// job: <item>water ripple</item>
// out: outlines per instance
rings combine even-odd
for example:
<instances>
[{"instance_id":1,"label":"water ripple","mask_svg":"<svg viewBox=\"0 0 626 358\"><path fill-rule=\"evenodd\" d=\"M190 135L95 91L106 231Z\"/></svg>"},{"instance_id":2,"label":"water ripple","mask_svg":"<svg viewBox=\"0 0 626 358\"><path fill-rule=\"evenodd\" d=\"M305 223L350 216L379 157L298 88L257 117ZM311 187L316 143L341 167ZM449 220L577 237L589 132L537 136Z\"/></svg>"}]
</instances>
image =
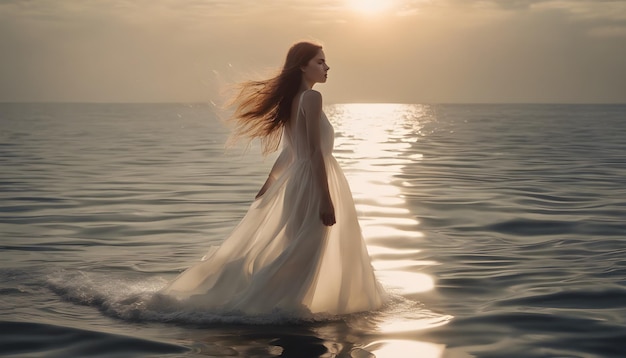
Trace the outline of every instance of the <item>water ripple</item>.
<instances>
[{"instance_id":1,"label":"water ripple","mask_svg":"<svg viewBox=\"0 0 626 358\"><path fill-rule=\"evenodd\" d=\"M307 348L334 356L401 357L417 349L423 357L624 357L626 332L626 199L626 141L626 105L440 105L356 104L327 106L326 111L337 131L335 152L351 184L363 230L378 275L397 300L384 310L336 321L307 325L254 327L185 322L175 325L114 320L89 306L76 305L50 294L46 277L59 270L82 274L63 276L55 283L69 296L117 303L115 298L142 287L147 292L180 272L223 238L241 218L268 172L274 157L259 160L257 143L247 153L240 147L225 152L223 144L229 132L217 121L211 105L0 104L0 282L2 325L2 345L15 354L32 348L31 355L81 356L99 349L121 355L164 354L263 357L303 353ZM55 333L72 339L65 347L46 337Z\"/></svg>"}]
</instances>

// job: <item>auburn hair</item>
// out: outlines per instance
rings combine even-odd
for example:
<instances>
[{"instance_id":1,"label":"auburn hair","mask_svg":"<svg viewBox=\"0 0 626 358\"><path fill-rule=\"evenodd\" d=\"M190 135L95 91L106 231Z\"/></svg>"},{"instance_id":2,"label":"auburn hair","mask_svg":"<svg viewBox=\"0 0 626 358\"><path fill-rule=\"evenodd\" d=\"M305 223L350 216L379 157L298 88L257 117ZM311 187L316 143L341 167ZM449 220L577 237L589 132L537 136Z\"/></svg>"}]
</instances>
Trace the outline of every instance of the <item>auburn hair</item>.
<instances>
[{"instance_id":1,"label":"auburn hair","mask_svg":"<svg viewBox=\"0 0 626 358\"><path fill-rule=\"evenodd\" d=\"M269 79L257 81L247 81L239 84L239 91L230 104L235 107L231 120L235 122L234 140L240 137L247 137L249 141L258 138L262 142L263 155L268 154L277 150L281 141L283 127L290 119L293 100L301 85L302 77L301 68L307 65L309 61L315 57L322 48L320 45L309 42L298 42L289 48L283 68L278 75Z\"/></svg>"}]
</instances>

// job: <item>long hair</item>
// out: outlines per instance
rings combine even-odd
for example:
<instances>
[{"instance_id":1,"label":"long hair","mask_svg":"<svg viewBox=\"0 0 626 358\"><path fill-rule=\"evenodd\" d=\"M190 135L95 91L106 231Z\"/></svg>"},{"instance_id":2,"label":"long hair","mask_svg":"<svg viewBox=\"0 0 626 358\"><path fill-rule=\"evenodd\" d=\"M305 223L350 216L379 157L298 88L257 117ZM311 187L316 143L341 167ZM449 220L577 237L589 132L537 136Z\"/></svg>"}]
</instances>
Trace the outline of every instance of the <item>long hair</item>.
<instances>
[{"instance_id":1,"label":"long hair","mask_svg":"<svg viewBox=\"0 0 626 358\"><path fill-rule=\"evenodd\" d=\"M291 116L292 102L301 85L302 77L301 68L307 65L310 60L315 57L322 47L316 44L308 42L300 42L293 45L288 51L283 68L278 75L269 79L257 81L249 81L239 84L239 92L231 102L231 106L236 106L231 120L235 122L235 129L232 140L241 137L247 137L249 141L258 138L261 142L264 156L277 150L279 146L282 134L282 129Z\"/></svg>"}]
</instances>

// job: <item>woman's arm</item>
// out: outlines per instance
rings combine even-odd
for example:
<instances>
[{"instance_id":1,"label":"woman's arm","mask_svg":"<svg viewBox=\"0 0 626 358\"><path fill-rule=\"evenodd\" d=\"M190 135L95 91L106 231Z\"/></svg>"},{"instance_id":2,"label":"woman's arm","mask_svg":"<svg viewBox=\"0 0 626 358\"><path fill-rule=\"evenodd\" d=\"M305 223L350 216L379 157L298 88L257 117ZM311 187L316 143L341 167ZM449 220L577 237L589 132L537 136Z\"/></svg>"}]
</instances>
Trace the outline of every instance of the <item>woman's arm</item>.
<instances>
[{"instance_id":1,"label":"woman's arm","mask_svg":"<svg viewBox=\"0 0 626 358\"><path fill-rule=\"evenodd\" d=\"M319 92L312 90L308 90L303 94L302 105L304 108L310 157L314 169L315 181L321 193L320 212L319 211L320 218L326 226L330 226L336 223L334 208L330 194L329 189L325 163L321 149L320 130L320 122L322 110L322 97Z\"/></svg>"}]
</instances>

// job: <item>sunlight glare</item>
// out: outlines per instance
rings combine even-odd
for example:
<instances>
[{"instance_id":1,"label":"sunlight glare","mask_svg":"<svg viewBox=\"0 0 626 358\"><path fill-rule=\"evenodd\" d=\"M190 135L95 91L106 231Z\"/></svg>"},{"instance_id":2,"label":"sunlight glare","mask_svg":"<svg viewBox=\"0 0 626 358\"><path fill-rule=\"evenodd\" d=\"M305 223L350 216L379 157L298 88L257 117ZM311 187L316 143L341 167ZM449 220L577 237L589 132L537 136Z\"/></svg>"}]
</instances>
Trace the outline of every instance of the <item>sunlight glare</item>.
<instances>
[{"instance_id":1,"label":"sunlight glare","mask_svg":"<svg viewBox=\"0 0 626 358\"><path fill-rule=\"evenodd\" d=\"M371 15L380 13L390 8L392 2L388 0L348 0L347 5L352 9L361 13Z\"/></svg>"},{"instance_id":2,"label":"sunlight glare","mask_svg":"<svg viewBox=\"0 0 626 358\"><path fill-rule=\"evenodd\" d=\"M375 267L377 276L385 288L402 295L407 295L430 291L434 289L435 285L434 281L432 277L424 273L394 270L379 270L376 266L377 262L373 262L373 266Z\"/></svg>"},{"instance_id":3,"label":"sunlight glare","mask_svg":"<svg viewBox=\"0 0 626 358\"><path fill-rule=\"evenodd\" d=\"M404 230L400 229L376 222L371 222L374 220L368 219L363 219L361 226L364 237L366 241L369 241L376 238L401 238L407 240L407 242L414 242L418 239L424 236L421 232L413 230Z\"/></svg>"},{"instance_id":4,"label":"sunlight glare","mask_svg":"<svg viewBox=\"0 0 626 358\"><path fill-rule=\"evenodd\" d=\"M372 262L372 264L376 270L396 270L400 269L405 270L410 270L417 267L429 266L438 265L439 263L435 261L429 260L414 260L406 259L402 260L394 259L389 260L376 260ZM432 280L430 278L429 284Z\"/></svg>"},{"instance_id":5,"label":"sunlight glare","mask_svg":"<svg viewBox=\"0 0 626 358\"><path fill-rule=\"evenodd\" d=\"M412 356L424 358L441 358L445 349L445 345L424 342L404 340L387 340L373 343L370 347L364 347L373 353L376 358L390 358L405 357L408 353Z\"/></svg>"},{"instance_id":6,"label":"sunlight glare","mask_svg":"<svg viewBox=\"0 0 626 358\"><path fill-rule=\"evenodd\" d=\"M389 333L412 332L428 329L445 325L451 321L452 316L427 314L428 313L424 312L424 317L414 317L390 319L379 324L378 328L380 332Z\"/></svg>"}]
</instances>

